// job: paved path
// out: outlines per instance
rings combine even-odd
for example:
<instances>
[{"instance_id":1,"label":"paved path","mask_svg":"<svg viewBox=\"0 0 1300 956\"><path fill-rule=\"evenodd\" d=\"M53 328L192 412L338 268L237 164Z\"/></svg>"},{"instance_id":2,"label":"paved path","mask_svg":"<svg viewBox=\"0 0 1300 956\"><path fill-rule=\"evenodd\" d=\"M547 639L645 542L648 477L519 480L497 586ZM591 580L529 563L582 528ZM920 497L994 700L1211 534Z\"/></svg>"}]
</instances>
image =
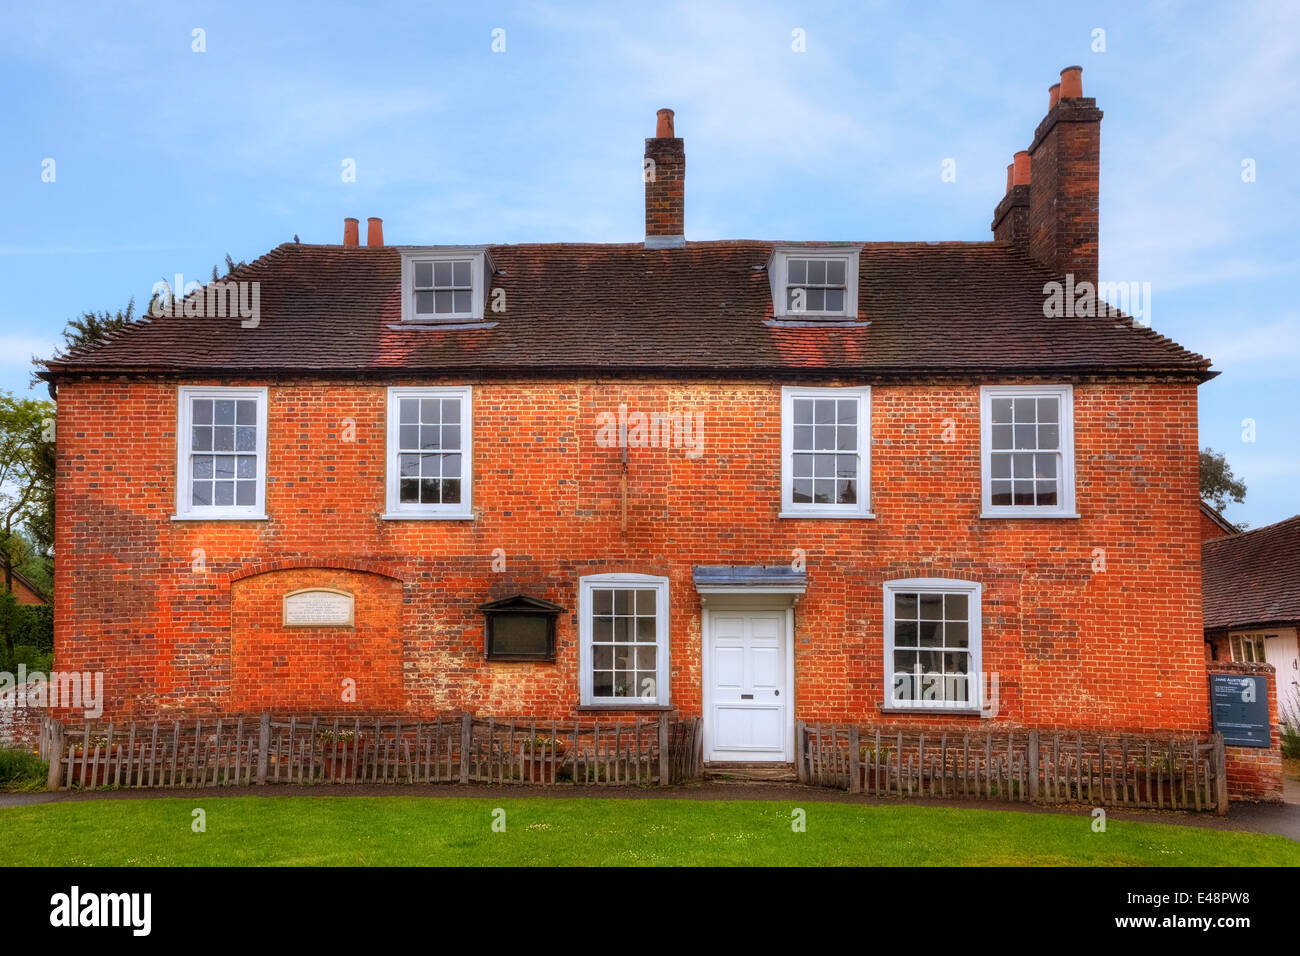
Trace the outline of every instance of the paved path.
<instances>
[{"instance_id":1,"label":"paved path","mask_svg":"<svg viewBox=\"0 0 1300 956\"><path fill-rule=\"evenodd\" d=\"M409 796L430 798L463 797L650 799L745 800L856 803L866 805L898 805L905 802L917 805L1090 816L1092 808L1079 806L1050 807L993 801L903 800L863 796L794 784L707 783L671 788L600 787L530 788L477 785L403 785L309 786L269 785L263 788L212 788L185 790L102 790L0 794L0 807L95 800L179 798L188 800L244 796L264 797L307 796L345 799L356 796ZM1300 804L1238 804L1225 816L1190 812L1108 809L1110 819L1276 834L1300 842Z\"/></svg>"}]
</instances>

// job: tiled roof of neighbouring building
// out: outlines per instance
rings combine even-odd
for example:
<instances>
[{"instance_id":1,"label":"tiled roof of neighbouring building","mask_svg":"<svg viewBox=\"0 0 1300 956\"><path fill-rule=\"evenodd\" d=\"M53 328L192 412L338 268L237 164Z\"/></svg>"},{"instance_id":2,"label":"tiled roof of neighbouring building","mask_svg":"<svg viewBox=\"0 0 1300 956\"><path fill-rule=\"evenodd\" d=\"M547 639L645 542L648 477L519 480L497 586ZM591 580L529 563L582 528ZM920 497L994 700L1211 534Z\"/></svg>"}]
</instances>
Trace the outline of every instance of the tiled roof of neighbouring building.
<instances>
[{"instance_id":1,"label":"tiled roof of neighbouring building","mask_svg":"<svg viewBox=\"0 0 1300 956\"><path fill-rule=\"evenodd\" d=\"M397 246L281 245L228 278L260 282L260 323L244 329L237 318L156 317L131 325L102 343L50 362L45 377L57 379L82 372L268 372L639 373L724 374L841 372L883 376L1009 372L1157 374L1208 377L1209 361L1127 318L1044 318L1044 285L1053 276L1011 243L867 243L860 254L858 326L803 328L766 324L773 312L766 265L774 245L755 241L690 242L680 249L647 250L641 243L513 245L487 247L497 272L490 285L505 291L506 312L487 312L488 328L401 327L401 253Z\"/></svg>"},{"instance_id":2,"label":"tiled roof of neighbouring building","mask_svg":"<svg viewBox=\"0 0 1300 956\"><path fill-rule=\"evenodd\" d=\"M1202 546L1202 577L1204 626L1207 630L1250 625L1300 621L1300 519L1299 515L1273 525L1204 542Z\"/></svg>"}]
</instances>

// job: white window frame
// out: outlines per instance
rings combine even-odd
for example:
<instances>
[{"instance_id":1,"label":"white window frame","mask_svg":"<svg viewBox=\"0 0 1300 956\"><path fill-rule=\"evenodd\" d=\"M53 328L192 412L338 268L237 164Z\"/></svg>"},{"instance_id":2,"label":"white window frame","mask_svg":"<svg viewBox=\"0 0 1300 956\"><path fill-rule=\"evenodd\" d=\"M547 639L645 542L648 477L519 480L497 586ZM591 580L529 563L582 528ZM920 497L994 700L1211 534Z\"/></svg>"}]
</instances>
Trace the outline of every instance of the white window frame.
<instances>
[{"instance_id":1,"label":"white window frame","mask_svg":"<svg viewBox=\"0 0 1300 956\"><path fill-rule=\"evenodd\" d=\"M610 573L584 576L579 579L579 649L580 705L586 707L631 710L642 708L665 708L670 706L670 670L669 581L668 577L629 573ZM653 700L645 697L595 697L593 689L593 590L609 588L640 589L656 589L657 620L656 625L656 696Z\"/></svg>"},{"instance_id":2,"label":"white window frame","mask_svg":"<svg viewBox=\"0 0 1300 956\"><path fill-rule=\"evenodd\" d=\"M981 583L960 579L930 578L910 578L887 581L883 583L883 649L884 695L882 711L906 711L931 710L970 713L982 712L984 704L984 686L982 662L982 587ZM893 701L895 610L895 592L906 592L951 594L964 593L968 600L968 639L970 648L968 686L973 683L972 701L925 700L915 701Z\"/></svg>"},{"instance_id":3,"label":"white window frame","mask_svg":"<svg viewBox=\"0 0 1300 956\"><path fill-rule=\"evenodd\" d=\"M1266 638L1274 636L1263 632L1240 632L1230 635L1229 640L1230 659L1235 662L1248 662L1244 653L1247 642L1252 646L1252 653L1257 649L1259 654L1252 662L1266 662Z\"/></svg>"},{"instance_id":4,"label":"white window frame","mask_svg":"<svg viewBox=\"0 0 1300 956\"><path fill-rule=\"evenodd\" d=\"M419 520L473 520L472 502L473 480L473 390L471 386L437 387L393 387L388 388L386 453L386 508L384 518L390 520L414 519ZM400 501L400 465L399 460L400 418L398 401L404 399L461 399L462 471L462 501L455 504L442 504L404 503Z\"/></svg>"},{"instance_id":5,"label":"white window frame","mask_svg":"<svg viewBox=\"0 0 1300 956\"><path fill-rule=\"evenodd\" d=\"M858 313L858 290L859 256L861 245L783 245L774 247L768 266L769 277L773 301L774 317L792 320L830 321L856 318ZM845 308L840 311L791 311L787 303L788 273L788 260L792 257L845 261Z\"/></svg>"},{"instance_id":6,"label":"white window frame","mask_svg":"<svg viewBox=\"0 0 1300 956\"><path fill-rule=\"evenodd\" d=\"M874 518L870 508L871 411L871 390L870 386L852 387L801 387L785 386L781 393L781 518ZM794 417L793 408L795 399L819 399L857 399L859 404L858 425L858 454L859 458L858 501L854 504L839 504L795 503L793 499L794 479L793 471Z\"/></svg>"},{"instance_id":7,"label":"white window frame","mask_svg":"<svg viewBox=\"0 0 1300 956\"><path fill-rule=\"evenodd\" d=\"M267 517L265 507L267 453L268 389L263 387L196 386L179 386L177 394L178 413L176 441L177 458L176 481L176 510L173 520L263 520ZM253 400L257 401L256 444L255 452L258 474L255 503L251 505L197 506L192 504L193 457L195 453L192 448L193 399Z\"/></svg>"},{"instance_id":8,"label":"white window frame","mask_svg":"<svg viewBox=\"0 0 1300 956\"><path fill-rule=\"evenodd\" d=\"M405 247L401 251L401 318L404 323L441 325L483 320L487 293L487 281L491 274L486 247L480 246ZM417 315L414 310L414 267L416 263L432 263L467 259L471 261L471 310L466 312L432 315Z\"/></svg>"},{"instance_id":9,"label":"white window frame","mask_svg":"<svg viewBox=\"0 0 1300 956\"><path fill-rule=\"evenodd\" d=\"M1077 518L1075 490L1075 459L1073 386L1067 385L1031 385L981 386L980 393L981 518ZM1060 427L1061 461L1058 477L1058 504L1054 507L1015 505L992 505L991 481L992 402L994 398L1018 398L1055 398L1059 400L1058 423Z\"/></svg>"}]
</instances>

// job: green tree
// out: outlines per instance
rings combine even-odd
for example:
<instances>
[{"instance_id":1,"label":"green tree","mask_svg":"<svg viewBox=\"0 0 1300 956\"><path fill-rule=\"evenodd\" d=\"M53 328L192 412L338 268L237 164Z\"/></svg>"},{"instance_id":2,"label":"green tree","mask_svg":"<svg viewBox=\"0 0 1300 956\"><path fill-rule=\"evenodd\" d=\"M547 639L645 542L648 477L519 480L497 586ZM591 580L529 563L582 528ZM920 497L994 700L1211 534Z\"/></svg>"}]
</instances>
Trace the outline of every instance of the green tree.
<instances>
[{"instance_id":1,"label":"green tree","mask_svg":"<svg viewBox=\"0 0 1300 956\"><path fill-rule=\"evenodd\" d=\"M3 592L12 594L14 569L32 560L31 543L20 531L40 516L48 493L53 491L45 486L52 474L42 469L41 458L51 443L54 414L53 403L43 400L16 397L8 393L0 393L0 565L3 569ZM12 658L15 646L12 626L8 615L0 615L0 624L8 657Z\"/></svg>"},{"instance_id":2,"label":"green tree","mask_svg":"<svg viewBox=\"0 0 1300 956\"><path fill-rule=\"evenodd\" d=\"M1247 490L1246 484L1235 477L1223 454L1207 447L1200 451L1199 460L1199 483L1201 497L1218 511L1222 512L1230 500L1237 503L1243 503Z\"/></svg>"}]
</instances>

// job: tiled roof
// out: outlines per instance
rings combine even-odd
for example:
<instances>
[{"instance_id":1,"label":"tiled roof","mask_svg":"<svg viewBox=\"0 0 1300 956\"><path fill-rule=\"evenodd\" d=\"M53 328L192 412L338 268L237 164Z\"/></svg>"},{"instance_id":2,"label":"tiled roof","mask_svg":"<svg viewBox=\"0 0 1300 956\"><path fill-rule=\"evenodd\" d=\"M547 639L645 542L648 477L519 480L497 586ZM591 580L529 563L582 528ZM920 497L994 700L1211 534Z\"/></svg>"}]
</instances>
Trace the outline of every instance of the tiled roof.
<instances>
[{"instance_id":1,"label":"tiled roof","mask_svg":"<svg viewBox=\"0 0 1300 956\"><path fill-rule=\"evenodd\" d=\"M1204 542L1202 546L1202 577L1204 628L1213 629L1300 620L1300 515L1273 525Z\"/></svg>"},{"instance_id":2,"label":"tiled roof","mask_svg":"<svg viewBox=\"0 0 1300 956\"><path fill-rule=\"evenodd\" d=\"M998 243L867 243L860 256L859 317L866 325L840 329L775 327L766 270L773 244L753 241L691 242L681 249L647 250L640 244L560 244L488 246L497 273L491 287L505 290L506 312L487 312L495 327L463 330L400 326L400 248L284 244L230 277L260 283L260 325L243 329L237 319L158 317L124 329L102 344L50 363L51 372L240 370L331 371L631 372L656 370L703 374L838 370L885 375L1025 370L1205 374L1210 362L1128 319L1044 318L1044 283L1052 277L1014 246Z\"/></svg>"}]
</instances>

